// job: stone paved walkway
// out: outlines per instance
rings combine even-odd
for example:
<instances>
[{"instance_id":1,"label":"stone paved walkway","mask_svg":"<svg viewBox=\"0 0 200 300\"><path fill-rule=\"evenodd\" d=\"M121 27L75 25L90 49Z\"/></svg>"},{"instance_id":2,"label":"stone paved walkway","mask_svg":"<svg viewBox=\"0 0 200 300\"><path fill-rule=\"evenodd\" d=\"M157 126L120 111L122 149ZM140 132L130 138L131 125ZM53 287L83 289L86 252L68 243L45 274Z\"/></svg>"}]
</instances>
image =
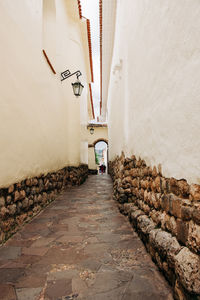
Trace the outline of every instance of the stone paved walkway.
<instances>
[{"instance_id":1,"label":"stone paved walkway","mask_svg":"<svg viewBox=\"0 0 200 300\"><path fill-rule=\"evenodd\" d=\"M148 299L157 300L173 299L171 289L152 262L143 245L125 217L120 214L115 203L111 198L112 184L109 176L105 175L101 176L90 176L86 183L79 187L75 187L66 191L60 196L20 231L11 238L0 250L0 300L9 300L58 300L65 299L104 300L108 299L115 300L144 300Z\"/></svg>"}]
</instances>

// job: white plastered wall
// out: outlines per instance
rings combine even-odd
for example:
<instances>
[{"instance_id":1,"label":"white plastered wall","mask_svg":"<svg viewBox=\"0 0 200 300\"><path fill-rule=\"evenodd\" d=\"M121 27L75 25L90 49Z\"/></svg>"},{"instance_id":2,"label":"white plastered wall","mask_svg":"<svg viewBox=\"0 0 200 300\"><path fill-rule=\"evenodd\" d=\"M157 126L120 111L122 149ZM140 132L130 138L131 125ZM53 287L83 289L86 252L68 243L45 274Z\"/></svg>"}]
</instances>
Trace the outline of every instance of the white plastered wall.
<instances>
[{"instance_id":1,"label":"white plastered wall","mask_svg":"<svg viewBox=\"0 0 200 300\"><path fill-rule=\"evenodd\" d=\"M134 154L146 160L147 164L154 165L161 164L164 176L184 178L191 182L200 183L200 102L199 98L200 92L200 41L199 37L200 19L200 2L196 0L173 1L169 0L164 1L158 0L130 0L124 1L118 0L114 53L110 80L108 108L109 116L108 122L109 126L110 160L114 159L123 150L127 156Z\"/></svg>"},{"instance_id":2,"label":"white plastered wall","mask_svg":"<svg viewBox=\"0 0 200 300\"><path fill-rule=\"evenodd\" d=\"M13 1L1 0L0 5L0 17L1 21L0 32L0 63L1 67L0 74L0 175L0 187L4 187L28 177L36 176L51 171L57 170L68 165L77 166L81 163L87 163L86 128L87 118L88 68L84 53L85 49L82 36L81 22L79 18L77 4L74 0L54 0L44 1L44 8L42 0L26 1L27 0ZM82 74L81 79L85 87L82 96L77 99L73 94L71 83L76 80L75 76L60 82L60 73L67 69L71 71L81 70ZM57 74L53 74L42 53L42 49L45 50ZM43 8L47 9L44 13Z\"/></svg>"}]
</instances>

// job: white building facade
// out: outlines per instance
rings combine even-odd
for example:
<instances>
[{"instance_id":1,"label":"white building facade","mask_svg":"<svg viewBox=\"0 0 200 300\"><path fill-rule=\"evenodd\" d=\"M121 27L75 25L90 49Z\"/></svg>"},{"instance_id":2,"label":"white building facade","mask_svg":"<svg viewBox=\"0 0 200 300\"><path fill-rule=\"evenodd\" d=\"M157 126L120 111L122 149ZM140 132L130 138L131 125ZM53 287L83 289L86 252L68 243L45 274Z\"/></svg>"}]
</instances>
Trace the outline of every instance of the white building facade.
<instances>
[{"instance_id":1,"label":"white building facade","mask_svg":"<svg viewBox=\"0 0 200 300\"><path fill-rule=\"evenodd\" d=\"M103 59L106 55L107 37L110 33L110 40L114 39L114 47L112 59L112 67L104 72L110 73L109 86L107 90L107 76L103 82L103 95L108 91L108 98L103 98L103 116L108 105L108 120L109 128L110 156L111 160L124 151L127 157L133 154L144 159L152 166L161 164L165 176L187 179L191 183L200 183L200 156L199 152L200 144L199 138L200 134L200 128L199 113L200 109L199 94L200 63L198 31L200 16L200 7L198 1L184 1L180 4L176 1L150 1L132 0L122 1L118 0L117 5L116 20L114 28L111 19L109 25L107 20L108 10L111 2L115 11L116 1L109 1L109 5L103 0L103 10L107 12L102 18L102 26L103 30L102 37ZM106 57L101 63L105 69L106 61ZM111 57L109 51L107 57Z\"/></svg>"},{"instance_id":2,"label":"white building facade","mask_svg":"<svg viewBox=\"0 0 200 300\"><path fill-rule=\"evenodd\" d=\"M108 115L108 131L110 171L113 180L114 192L114 197L119 203L120 211L129 216L129 220L142 239L154 260L173 287L175 299L187 299L198 298L200 294L199 278L200 228L200 123L199 115L200 109L199 93L200 88L200 42L199 38L200 18L200 2L196 0L171 1L149 0L126 0L110 1L102 0L100 3L102 31L101 39L102 51L102 95L109 95L102 99L102 120ZM111 67L106 63L112 52ZM110 14L111 18L108 23L109 9L110 5L112 10ZM111 50L111 42L114 38L114 46ZM112 16L116 7L116 17ZM106 40L110 34L110 41ZM109 81L107 77L109 72Z\"/></svg>"},{"instance_id":3,"label":"white building facade","mask_svg":"<svg viewBox=\"0 0 200 300\"><path fill-rule=\"evenodd\" d=\"M0 134L1 138L0 163L0 187L5 187L10 184L18 182L23 179L58 170L66 166L77 166L88 163L88 150L87 133L88 111L91 111L90 104L89 85L92 81L91 51L88 34L88 21L82 17L81 12L80 2L76 0L61 0L9 1L3 0L0 4L0 16L2 24L0 31L1 44L0 49L1 76L0 103ZM84 86L82 95L78 99L74 96L71 83L77 80L75 75L61 82L61 72L68 69L72 73L80 70L82 74L79 78Z\"/></svg>"}]
</instances>

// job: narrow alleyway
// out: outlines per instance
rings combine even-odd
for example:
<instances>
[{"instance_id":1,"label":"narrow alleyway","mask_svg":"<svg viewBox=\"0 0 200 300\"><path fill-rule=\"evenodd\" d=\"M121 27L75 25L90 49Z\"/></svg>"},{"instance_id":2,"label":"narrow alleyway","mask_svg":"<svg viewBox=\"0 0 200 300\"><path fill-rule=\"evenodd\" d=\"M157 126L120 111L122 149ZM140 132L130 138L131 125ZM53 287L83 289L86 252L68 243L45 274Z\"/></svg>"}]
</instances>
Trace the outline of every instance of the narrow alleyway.
<instances>
[{"instance_id":1,"label":"narrow alleyway","mask_svg":"<svg viewBox=\"0 0 200 300\"><path fill-rule=\"evenodd\" d=\"M0 300L9 300L40 300L78 299L91 300L126 300L147 299L158 300L173 299L170 287L152 262L143 245L125 217L119 213L116 202L111 199L112 183L109 175L91 176L82 186L69 189L62 194L41 213L8 241L0 250Z\"/></svg>"}]
</instances>

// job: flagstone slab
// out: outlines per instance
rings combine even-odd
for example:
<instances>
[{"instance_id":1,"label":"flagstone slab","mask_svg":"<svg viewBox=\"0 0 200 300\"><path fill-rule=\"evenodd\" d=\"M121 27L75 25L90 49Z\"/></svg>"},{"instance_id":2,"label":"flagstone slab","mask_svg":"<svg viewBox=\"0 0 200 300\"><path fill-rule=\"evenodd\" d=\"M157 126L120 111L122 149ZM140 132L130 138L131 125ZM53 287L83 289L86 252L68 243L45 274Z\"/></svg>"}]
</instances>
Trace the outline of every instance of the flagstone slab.
<instances>
[{"instance_id":1,"label":"flagstone slab","mask_svg":"<svg viewBox=\"0 0 200 300\"><path fill-rule=\"evenodd\" d=\"M15 287L14 289L13 285L7 284L0 284L0 299L3 300L17 300L16 292L15 291Z\"/></svg>"},{"instance_id":2,"label":"flagstone slab","mask_svg":"<svg viewBox=\"0 0 200 300\"><path fill-rule=\"evenodd\" d=\"M121 215L116 204L112 199L112 183L108 175L102 176L91 176L82 186L69 188L31 221L27 224L4 245L0 250L0 299L9 300L107 300L158 299L169 300L173 299L171 289L152 261L141 241L129 223L126 217Z\"/></svg>"},{"instance_id":3,"label":"flagstone slab","mask_svg":"<svg viewBox=\"0 0 200 300\"><path fill-rule=\"evenodd\" d=\"M39 296L42 290L42 287L37 287L39 288L26 288L16 289L17 296L17 300L30 300L37 299Z\"/></svg>"},{"instance_id":4,"label":"flagstone slab","mask_svg":"<svg viewBox=\"0 0 200 300\"><path fill-rule=\"evenodd\" d=\"M3 268L1 269L0 270L0 283L11 284L12 282L12 284L16 283L19 278L23 276L24 276L25 272L24 269L20 268Z\"/></svg>"},{"instance_id":5,"label":"flagstone slab","mask_svg":"<svg viewBox=\"0 0 200 300\"><path fill-rule=\"evenodd\" d=\"M21 254L21 247L9 246L4 246L0 248L0 259L3 260L15 259L19 257Z\"/></svg>"},{"instance_id":6,"label":"flagstone slab","mask_svg":"<svg viewBox=\"0 0 200 300\"><path fill-rule=\"evenodd\" d=\"M58 300L60 296L61 297L66 297L72 294L72 279L57 279L59 280L49 281L48 280L47 285L44 296L45 299Z\"/></svg>"},{"instance_id":7,"label":"flagstone slab","mask_svg":"<svg viewBox=\"0 0 200 300\"><path fill-rule=\"evenodd\" d=\"M22 250L22 254L25 255L31 255L42 256L50 249L46 247L23 247Z\"/></svg>"}]
</instances>

